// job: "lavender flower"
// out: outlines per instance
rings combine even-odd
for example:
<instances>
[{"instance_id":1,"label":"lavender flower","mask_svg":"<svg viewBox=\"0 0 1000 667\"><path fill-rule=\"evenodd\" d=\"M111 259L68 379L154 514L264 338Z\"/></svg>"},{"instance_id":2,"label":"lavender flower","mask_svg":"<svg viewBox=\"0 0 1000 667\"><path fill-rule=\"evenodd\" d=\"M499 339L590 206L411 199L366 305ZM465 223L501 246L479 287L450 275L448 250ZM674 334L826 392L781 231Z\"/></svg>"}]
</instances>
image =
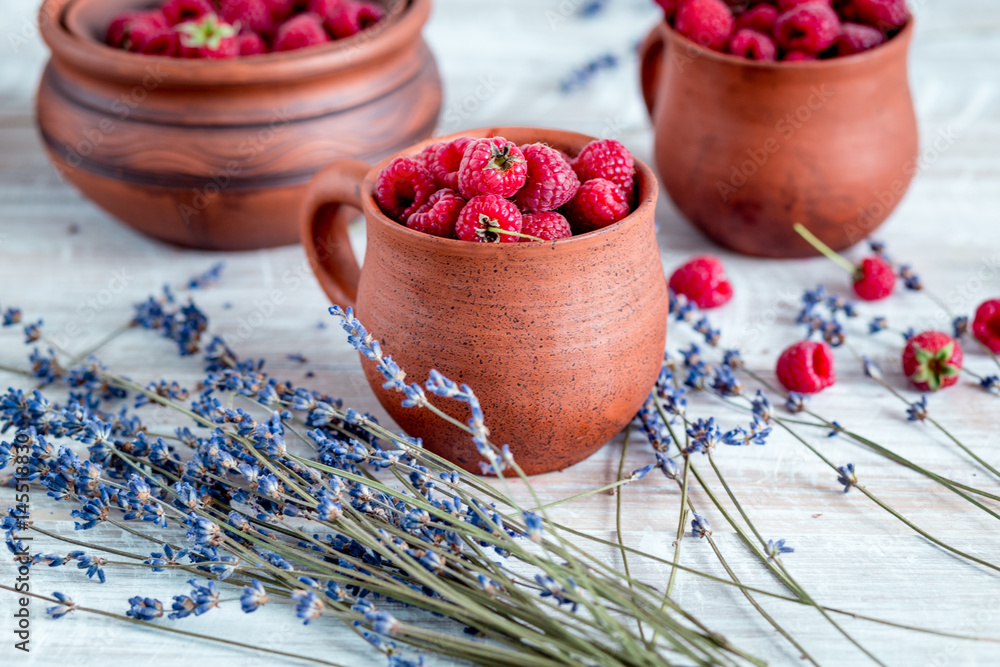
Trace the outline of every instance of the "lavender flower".
<instances>
[{"instance_id":1,"label":"lavender flower","mask_svg":"<svg viewBox=\"0 0 1000 667\"><path fill-rule=\"evenodd\" d=\"M709 523L707 519L697 513L693 513L694 517L691 522L692 536L701 538L705 538L712 535L712 531Z\"/></svg>"},{"instance_id":2,"label":"lavender flower","mask_svg":"<svg viewBox=\"0 0 1000 667\"><path fill-rule=\"evenodd\" d=\"M76 603L68 596L60 592L53 592L52 594L60 604L54 606L48 607L46 611L47 615L53 619L58 619L75 610L77 607Z\"/></svg>"},{"instance_id":3,"label":"lavender flower","mask_svg":"<svg viewBox=\"0 0 1000 667\"><path fill-rule=\"evenodd\" d=\"M303 624L307 625L312 621L321 617L324 613L325 605L321 599L312 591L299 589L292 592L291 595L296 604L295 608L297 617L303 620Z\"/></svg>"},{"instance_id":4,"label":"lavender flower","mask_svg":"<svg viewBox=\"0 0 1000 667\"><path fill-rule=\"evenodd\" d=\"M268 596L264 587L257 579L252 579L250 585L243 588L243 593L241 597L241 604L242 610L246 613L250 613L270 602L270 597Z\"/></svg>"},{"instance_id":5,"label":"lavender flower","mask_svg":"<svg viewBox=\"0 0 1000 667\"><path fill-rule=\"evenodd\" d=\"M928 403L928 399L926 395L923 395L920 400L913 403L907 408L907 416L909 421L918 422L916 421L923 422L929 417Z\"/></svg>"},{"instance_id":6,"label":"lavender flower","mask_svg":"<svg viewBox=\"0 0 1000 667\"><path fill-rule=\"evenodd\" d=\"M158 600L153 598L136 596L129 599L130 609L126 611L126 615L138 620L149 621L163 616L163 604Z\"/></svg>"},{"instance_id":7,"label":"lavender flower","mask_svg":"<svg viewBox=\"0 0 1000 667\"><path fill-rule=\"evenodd\" d=\"M857 486L858 481L855 472L855 468L853 463L848 463L847 465L838 467L839 475L837 481L844 486L844 493L849 492L851 488Z\"/></svg>"},{"instance_id":8,"label":"lavender flower","mask_svg":"<svg viewBox=\"0 0 1000 667\"><path fill-rule=\"evenodd\" d=\"M785 545L785 540L783 539L775 541L769 539L765 551L769 559L778 560L780 555L795 552L794 548L789 547Z\"/></svg>"}]
</instances>

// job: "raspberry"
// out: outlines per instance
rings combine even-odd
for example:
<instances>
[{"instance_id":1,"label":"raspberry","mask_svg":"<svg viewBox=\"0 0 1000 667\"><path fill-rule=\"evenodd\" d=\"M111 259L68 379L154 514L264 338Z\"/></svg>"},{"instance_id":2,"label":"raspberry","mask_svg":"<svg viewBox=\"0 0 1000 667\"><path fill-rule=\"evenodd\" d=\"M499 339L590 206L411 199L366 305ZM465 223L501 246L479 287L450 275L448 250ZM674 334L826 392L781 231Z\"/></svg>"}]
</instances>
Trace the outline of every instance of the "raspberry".
<instances>
[{"instance_id":1,"label":"raspberry","mask_svg":"<svg viewBox=\"0 0 1000 667\"><path fill-rule=\"evenodd\" d=\"M681 34L704 47L720 51L725 49L734 28L734 18L728 6L721 0L686 0L677 10L674 27Z\"/></svg>"},{"instance_id":2,"label":"raspberry","mask_svg":"<svg viewBox=\"0 0 1000 667\"><path fill-rule=\"evenodd\" d=\"M751 8L745 11L735 18L734 30L738 30L749 28L770 35L773 31L779 12L773 5L762 4Z\"/></svg>"},{"instance_id":3,"label":"raspberry","mask_svg":"<svg viewBox=\"0 0 1000 667\"><path fill-rule=\"evenodd\" d=\"M452 189L441 189L432 194L429 200L408 217L406 224L409 228L429 234L446 238L456 238L456 223L466 201L462 198Z\"/></svg>"},{"instance_id":4,"label":"raspberry","mask_svg":"<svg viewBox=\"0 0 1000 667\"><path fill-rule=\"evenodd\" d=\"M854 54L871 49L885 42L886 38L882 32L870 26L852 23L842 23L841 32L836 42L837 54L843 56Z\"/></svg>"},{"instance_id":5,"label":"raspberry","mask_svg":"<svg viewBox=\"0 0 1000 667\"><path fill-rule=\"evenodd\" d=\"M177 56L180 46L178 33L170 27L153 26L147 28L147 24L143 21L133 25L130 32L131 50L141 54L168 57Z\"/></svg>"},{"instance_id":6,"label":"raspberry","mask_svg":"<svg viewBox=\"0 0 1000 667\"><path fill-rule=\"evenodd\" d=\"M975 337L994 354L1000 354L1000 299L992 299L981 304L977 310L974 320L972 329Z\"/></svg>"},{"instance_id":7,"label":"raspberry","mask_svg":"<svg viewBox=\"0 0 1000 667\"><path fill-rule=\"evenodd\" d=\"M922 391L936 391L956 384L960 375L964 356L961 345L951 337L944 333L936 331L928 331L915 336L908 341L902 356L902 366L905 375L916 388Z\"/></svg>"},{"instance_id":8,"label":"raspberry","mask_svg":"<svg viewBox=\"0 0 1000 667\"><path fill-rule=\"evenodd\" d=\"M495 243L515 243L521 240L519 236L490 231L489 228L497 228L513 232L520 232L522 225L522 215L513 203L497 195L487 194L471 198L462 210L456 225L457 238L465 241Z\"/></svg>"},{"instance_id":9,"label":"raspberry","mask_svg":"<svg viewBox=\"0 0 1000 667\"><path fill-rule=\"evenodd\" d=\"M752 60L765 61L775 61L777 54L777 49L773 40L767 35L752 29L746 28L737 31L730 42L729 49L730 53Z\"/></svg>"},{"instance_id":10,"label":"raspberry","mask_svg":"<svg viewBox=\"0 0 1000 667\"><path fill-rule=\"evenodd\" d=\"M518 147L502 137L477 139L469 143L464 152L458 175L459 192L468 199L480 195L494 194L503 197L511 197L525 184L527 169L526 160Z\"/></svg>"},{"instance_id":11,"label":"raspberry","mask_svg":"<svg viewBox=\"0 0 1000 667\"><path fill-rule=\"evenodd\" d=\"M234 25L238 23L241 30L267 34L272 34L276 26L272 19L270 8L263 0L220 0L219 4L221 17L227 22Z\"/></svg>"},{"instance_id":12,"label":"raspberry","mask_svg":"<svg viewBox=\"0 0 1000 667\"><path fill-rule=\"evenodd\" d=\"M371 2L358 2L351 0L346 0L339 7L334 9L331 14L325 16L325 23L327 28L336 39L348 37L357 33L373 25L382 19L386 13L381 7Z\"/></svg>"},{"instance_id":13,"label":"raspberry","mask_svg":"<svg viewBox=\"0 0 1000 667\"><path fill-rule=\"evenodd\" d=\"M777 360L776 374L780 382L787 390L803 394L815 394L835 384L836 380L832 350L827 343L807 340L796 343L785 350Z\"/></svg>"},{"instance_id":14,"label":"raspberry","mask_svg":"<svg viewBox=\"0 0 1000 667\"><path fill-rule=\"evenodd\" d=\"M141 23L145 26L165 28L170 27L165 16L160 10L150 10L148 11L130 12L119 15L113 19L108 28L105 41L110 46L128 49L128 42L132 24Z\"/></svg>"},{"instance_id":15,"label":"raspberry","mask_svg":"<svg viewBox=\"0 0 1000 667\"><path fill-rule=\"evenodd\" d=\"M179 53L182 58L199 58L218 59L235 57L239 55L239 48L236 37L237 33L236 29L230 24L220 21L216 14L210 12L199 19L180 24L176 28L180 35L180 44Z\"/></svg>"},{"instance_id":16,"label":"raspberry","mask_svg":"<svg viewBox=\"0 0 1000 667\"><path fill-rule=\"evenodd\" d=\"M567 217L576 233L585 233L606 227L625 218L630 212L629 205L620 187L605 179L596 178L587 181L581 185L575 196L564 208Z\"/></svg>"},{"instance_id":17,"label":"raspberry","mask_svg":"<svg viewBox=\"0 0 1000 667\"><path fill-rule=\"evenodd\" d=\"M409 217L428 201L435 192L435 187L433 178L416 159L407 157L397 157L378 173L375 184L375 197L383 213L398 222L405 224Z\"/></svg>"},{"instance_id":18,"label":"raspberry","mask_svg":"<svg viewBox=\"0 0 1000 667\"><path fill-rule=\"evenodd\" d=\"M884 258L877 256L871 256L863 260L854 277L853 286L856 295L865 301L875 301L883 299L891 295L895 289L896 281L896 274L892 266Z\"/></svg>"},{"instance_id":19,"label":"raspberry","mask_svg":"<svg viewBox=\"0 0 1000 667\"><path fill-rule=\"evenodd\" d=\"M835 42L840 32L840 22L837 13L830 7L824 4L814 2L798 6L780 15L775 26L775 37L778 45L787 51L800 51L812 54L817 54L831 47Z\"/></svg>"},{"instance_id":20,"label":"raspberry","mask_svg":"<svg viewBox=\"0 0 1000 667\"><path fill-rule=\"evenodd\" d=\"M416 157L434 178L438 188L458 189L458 172L465 149L473 139L466 137L460 137L450 142L439 142L429 145Z\"/></svg>"},{"instance_id":21,"label":"raspberry","mask_svg":"<svg viewBox=\"0 0 1000 667\"><path fill-rule=\"evenodd\" d=\"M781 61L790 62L815 61L819 59L816 55L799 51L787 51Z\"/></svg>"},{"instance_id":22,"label":"raspberry","mask_svg":"<svg viewBox=\"0 0 1000 667\"><path fill-rule=\"evenodd\" d=\"M572 233L570 225L564 216L554 211L543 211L539 212L527 213L522 216L522 225L521 232L548 241L571 237ZM531 242L532 239L521 237L519 242Z\"/></svg>"},{"instance_id":23,"label":"raspberry","mask_svg":"<svg viewBox=\"0 0 1000 667\"><path fill-rule=\"evenodd\" d=\"M215 13L215 9L212 3L208 0L166 0L168 1L160 8L167 20L168 24L172 26L199 19L204 15Z\"/></svg>"},{"instance_id":24,"label":"raspberry","mask_svg":"<svg viewBox=\"0 0 1000 667\"><path fill-rule=\"evenodd\" d=\"M669 287L676 294L682 294L701 309L708 309L721 306L728 302L733 296L733 289L725 274L725 270L720 260L713 256L706 255L695 257L674 271L669 280Z\"/></svg>"},{"instance_id":25,"label":"raspberry","mask_svg":"<svg viewBox=\"0 0 1000 667\"><path fill-rule=\"evenodd\" d=\"M850 7L852 17L859 22L868 24L885 31L903 26L908 21L909 15L905 0L851 0Z\"/></svg>"},{"instance_id":26,"label":"raspberry","mask_svg":"<svg viewBox=\"0 0 1000 667\"><path fill-rule=\"evenodd\" d=\"M634 160L631 154L625 146L619 142L611 139L592 141L584 147L572 164L581 183L593 179L606 179L619 186L624 194L627 201L631 201L634 188L634 179L635 173Z\"/></svg>"},{"instance_id":27,"label":"raspberry","mask_svg":"<svg viewBox=\"0 0 1000 667\"><path fill-rule=\"evenodd\" d=\"M322 21L318 15L311 13L304 13L293 17L281 25L278 29L274 44L274 51L290 51L317 45L330 41L329 37L324 29Z\"/></svg>"},{"instance_id":28,"label":"raspberry","mask_svg":"<svg viewBox=\"0 0 1000 667\"><path fill-rule=\"evenodd\" d=\"M264 4L268 7L271 13L272 23L276 26L282 23L294 15L302 12L306 10L309 4L308 0L264 0Z\"/></svg>"},{"instance_id":29,"label":"raspberry","mask_svg":"<svg viewBox=\"0 0 1000 667\"><path fill-rule=\"evenodd\" d=\"M562 206L572 199L581 184L574 169L558 150L539 143L523 145L520 149L527 162L527 173L525 185L516 193L515 200L523 212L552 211Z\"/></svg>"},{"instance_id":30,"label":"raspberry","mask_svg":"<svg viewBox=\"0 0 1000 667\"><path fill-rule=\"evenodd\" d=\"M254 32L245 32L238 35L237 40L240 56L250 56L263 54L267 52L267 45L261 36Z\"/></svg>"},{"instance_id":31,"label":"raspberry","mask_svg":"<svg viewBox=\"0 0 1000 667\"><path fill-rule=\"evenodd\" d=\"M780 12L784 12L801 5L812 3L817 3L824 4L828 6L832 6L832 0L776 0L777 7Z\"/></svg>"}]
</instances>

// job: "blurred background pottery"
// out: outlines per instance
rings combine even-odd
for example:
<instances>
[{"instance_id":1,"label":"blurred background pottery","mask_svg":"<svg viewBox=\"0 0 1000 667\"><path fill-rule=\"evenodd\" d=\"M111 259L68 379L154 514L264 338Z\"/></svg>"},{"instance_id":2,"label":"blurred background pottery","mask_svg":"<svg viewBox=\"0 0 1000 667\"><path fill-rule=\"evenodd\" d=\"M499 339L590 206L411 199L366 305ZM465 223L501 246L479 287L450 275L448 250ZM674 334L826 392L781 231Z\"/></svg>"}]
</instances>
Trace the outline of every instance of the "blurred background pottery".
<instances>
[{"instance_id":1,"label":"blurred background pottery","mask_svg":"<svg viewBox=\"0 0 1000 667\"><path fill-rule=\"evenodd\" d=\"M111 18L124 10L148 7L148 0L46 0L42 8L41 32L52 53L37 94L37 122L46 148L58 171L100 207L141 232L170 243L204 249L251 249L294 243L298 238L298 212L306 186L317 171L332 161L350 156L372 161L432 134L441 106L441 84L435 60L420 34L430 10L431 0L406 0L393 4L386 20L348 39L302 50L227 60L186 60L134 54L106 46L102 41Z\"/></svg>"},{"instance_id":2,"label":"blurred background pottery","mask_svg":"<svg viewBox=\"0 0 1000 667\"><path fill-rule=\"evenodd\" d=\"M857 55L805 62L759 62L708 50L682 36L664 22L655 27L641 47L641 84L655 130L655 154L660 176L669 195L684 216L714 241L743 254L770 257L804 257L817 253L793 231L793 224L800 221L834 249L843 249L867 237L881 225L902 199L918 167L918 130L907 75L908 50L913 32L913 19L885 44Z\"/></svg>"},{"instance_id":3,"label":"blurred background pottery","mask_svg":"<svg viewBox=\"0 0 1000 667\"><path fill-rule=\"evenodd\" d=\"M441 238L413 231L383 215L373 197L374 179L386 160L375 166L359 161L339 161L318 174L307 195L302 216L302 242L322 287L335 304L355 307L357 316L407 374L406 382L423 382L433 367L457 383L466 383L478 394L494 444L509 444L516 460L529 475L558 470L586 458L619 433L641 408L660 371L664 352L668 305L667 292L654 229L654 212L658 187L654 173L636 160L637 208L624 220L598 231L552 242L489 244ZM425 447L478 474L481 459L468 435L424 409L401 407L402 395L381 387L385 380L368 360L362 361L370 384L382 405L406 432L423 440ZM593 138L565 131L529 128L495 128L466 131L452 136L502 136L519 144L541 141L574 155ZM347 238L346 223L361 208L367 221L367 243L363 269L359 269ZM470 417L466 404L432 396L433 403L463 423ZM428 141L401 152L415 156Z\"/></svg>"}]
</instances>

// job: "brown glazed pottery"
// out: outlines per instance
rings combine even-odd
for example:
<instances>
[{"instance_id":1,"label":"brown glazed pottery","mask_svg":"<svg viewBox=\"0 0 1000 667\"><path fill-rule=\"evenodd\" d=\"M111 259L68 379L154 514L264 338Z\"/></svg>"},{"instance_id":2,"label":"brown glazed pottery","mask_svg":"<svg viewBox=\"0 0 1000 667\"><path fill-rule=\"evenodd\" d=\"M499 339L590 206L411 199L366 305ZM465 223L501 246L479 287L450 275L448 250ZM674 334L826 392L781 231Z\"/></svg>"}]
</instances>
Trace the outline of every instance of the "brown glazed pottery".
<instances>
[{"instance_id":1,"label":"brown glazed pottery","mask_svg":"<svg viewBox=\"0 0 1000 667\"><path fill-rule=\"evenodd\" d=\"M918 134L907 74L908 49L913 31L913 20L884 45L856 55L808 62L757 62L702 48L662 22L650 33L641 48L641 80L644 97L654 125L656 162L667 192L685 217L714 241L744 254L769 257L801 257L817 254L792 228L799 221L835 249L846 248L872 233L897 206L917 170Z\"/></svg>"},{"instance_id":2,"label":"brown glazed pottery","mask_svg":"<svg viewBox=\"0 0 1000 667\"><path fill-rule=\"evenodd\" d=\"M431 0L400 0L385 21L354 37L298 51L227 60L188 60L132 54L101 43L111 18L124 10L148 6L148 0L46 0L41 9L41 32L52 53L37 95L37 120L45 146L57 169L89 198L116 217L147 235L178 245L207 249L251 249L294 243L298 238L298 212L307 184L319 169L340 158L378 159L432 134L441 106L441 85L435 61L420 33L430 11Z\"/></svg>"},{"instance_id":3,"label":"brown glazed pottery","mask_svg":"<svg viewBox=\"0 0 1000 667\"><path fill-rule=\"evenodd\" d=\"M480 398L494 444L509 444L517 462L529 475L562 469L589 456L624 428L642 405L659 374L665 345L668 300L653 222L658 186L651 169L637 161L637 206L627 218L602 230L553 242L486 244L441 238L413 231L383 215L373 197L374 179L386 160L374 167L361 161L341 161L320 172L312 183L303 208L302 241L322 288L335 304L354 307L357 316L407 374L407 382L423 382L433 367L455 382L468 384ZM424 446L470 471L479 472L480 458L468 435L424 409L401 407L402 395L382 389L384 379L369 361L362 359L370 385L389 414L408 434L423 439ZM466 131L453 136L502 136L519 144L541 141L574 155L592 138L559 130L507 127ZM346 224L359 208L367 219L367 244L363 270L359 268L346 237ZM434 404L464 423L470 418L467 405L432 396ZM400 153L414 155L430 142L424 142Z\"/></svg>"}]
</instances>

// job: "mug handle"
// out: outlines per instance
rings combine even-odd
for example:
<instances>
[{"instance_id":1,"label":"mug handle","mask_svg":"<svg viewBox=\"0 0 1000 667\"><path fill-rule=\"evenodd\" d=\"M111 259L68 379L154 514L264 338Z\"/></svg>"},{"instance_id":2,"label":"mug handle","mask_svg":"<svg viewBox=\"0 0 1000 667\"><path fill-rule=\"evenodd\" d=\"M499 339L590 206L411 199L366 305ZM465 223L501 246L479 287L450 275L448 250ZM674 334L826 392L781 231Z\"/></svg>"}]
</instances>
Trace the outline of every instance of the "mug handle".
<instances>
[{"instance_id":1,"label":"mug handle","mask_svg":"<svg viewBox=\"0 0 1000 667\"><path fill-rule=\"evenodd\" d=\"M362 209L361 186L372 165L360 160L346 159L334 162L317 173L307 189L301 213L300 236L308 259L321 286L334 303L345 308L355 306L361 270L349 241L348 224L358 216Z\"/></svg>"},{"instance_id":2,"label":"mug handle","mask_svg":"<svg viewBox=\"0 0 1000 667\"><path fill-rule=\"evenodd\" d=\"M640 69L640 83L645 104L650 117L654 117L657 94L659 89L662 66L665 58L666 44L661 27L657 25L647 36L639 47Z\"/></svg>"}]
</instances>

